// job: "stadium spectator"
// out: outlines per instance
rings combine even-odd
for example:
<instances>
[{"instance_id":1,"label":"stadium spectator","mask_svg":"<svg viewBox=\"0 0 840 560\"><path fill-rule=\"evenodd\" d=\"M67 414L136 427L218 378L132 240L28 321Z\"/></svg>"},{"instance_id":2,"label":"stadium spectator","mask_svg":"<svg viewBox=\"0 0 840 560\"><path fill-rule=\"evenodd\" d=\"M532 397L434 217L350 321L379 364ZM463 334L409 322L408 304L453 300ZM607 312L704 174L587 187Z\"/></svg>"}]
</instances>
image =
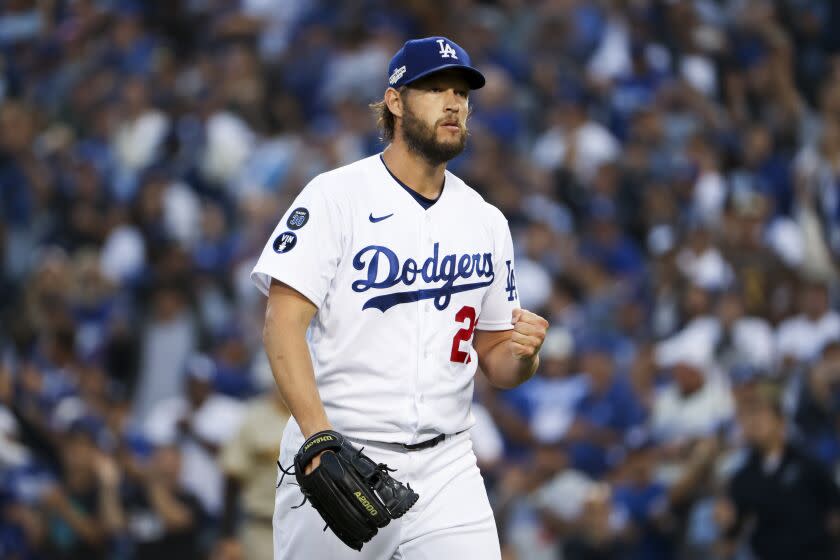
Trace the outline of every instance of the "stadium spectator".
<instances>
[{"instance_id":1,"label":"stadium spectator","mask_svg":"<svg viewBox=\"0 0 840 560\"><path fill-rule=\"evenodd\" d=\"M187 559L200 557L200 540L204 517L202 507L197 498L183 488L180 481L181 465L181 452L176 445L161 445L149 452L148 456L131 459L125 470L127 480L123 483L122 504L125 532L133 544L132 557L145 560L166 559Z\"/></svg>"},{"instance_id":2,"label":"stadium spectator","mask_svg":"<svg viewBox=\"0 0 840 560\"><path fill-rule=\"evenodd\" d=\"M799 314L786 320L779 325L777 333L777 343L781 360L787 364L809 362L818 356L826 343L840 340L840 314L830 308L828 290L826 284L819 282L807 282L800 293Z\"/></svg>"},{"instance_id":3,"label":"stadium spectator","mask_svg":"<svg viewBox=\"0 0 840 560\"><path fill-rule=\"evenodd\" d=\"M187 363L184 395L171 397L158 402L151 410L145 423L145 436L155 445L176 445L182 453L180 476L180 481L198 500L209 518L218 521L222 515L224 488L224 478L217 458L223 445L235 436L242 419L242 404L234 399L215 393L213 389L215 366L207 356L199 355L190 358Z\"/></svg>"},{"instance_id":4,"label":"stadium spectator","mask_svg":"<svg viewBox=\"0 0 840 560\"><path fill-rule=\"evenodd\" d=\"M671 381L664 385L654 400L651 413L651 428L656 438L672 449L680 449L698 438L713 436L732 419L734 408L729 381L725 374L716 368L712 359L709 341L698 337L691 333L684 333L664 343L657 349L659 366L670 368Z\"/></svg>"},{"instance_id":5,"label":"stadium spectator","mask_svg":"<svg viewBox=\"0 0 840 560\"><path fill-rule=\"evenodd\" d=\"M770 560L802 555L815 559L835 557L838 530L840 530L840 489L822 464L803 451L787 437L779 390L772 385L759 385L751 395L740 403L739 420L750 449L741 466L730 481L728 497L730 501L718 510L718 514L727 539L735 539L749 522L754 524L750 538L751 548L758 557ZM732 547L732 540L725 544Z\"/></svg>"},{"instance_id":6,"label":"stadium spectator","mask_svg":"<svg viewBox=\"0 0 840 560\"><path fill-rule=\"evenodd\" d=\"M840 416L837 405L840 398L840 341L834 341L825 345L818 360L816 360L806 375L794 407L793 420L803 443L813 455L828 464L835 464L840 457Z\"/></svg>"},{"instance_id":7,"label":"stadium spectator","mask_svg":"<svg viewBox=\"0 0 840 560\"><path fill-rule=\"evenodd\" d=\"M96 441L100 427L93 418L80 418L71 425L59 445L62 471L60 482L45 490L41 497L41 505L47 513L47 529L48 535L47 554L51 557L63 559L107 558L110 541L117 533L121 520L119 486L119 474L112 460L98 450Z\"/></svg>"},{"instance_id":8,"label":"stadium spectator","mask_svg":"<svg viewBox=\"0 0 840 560\"><path fill-rule=\"evenodd\" d=\"M627 432L644 421L644 413L630 385L617 370L610 350L606 341L590 341L580 351L580 365L585 384L584 392L574 406L572 421L563 437L573 467L595 477L601 477L613 464L613 454L619 447Z\"/></svg>"}]
</instances>

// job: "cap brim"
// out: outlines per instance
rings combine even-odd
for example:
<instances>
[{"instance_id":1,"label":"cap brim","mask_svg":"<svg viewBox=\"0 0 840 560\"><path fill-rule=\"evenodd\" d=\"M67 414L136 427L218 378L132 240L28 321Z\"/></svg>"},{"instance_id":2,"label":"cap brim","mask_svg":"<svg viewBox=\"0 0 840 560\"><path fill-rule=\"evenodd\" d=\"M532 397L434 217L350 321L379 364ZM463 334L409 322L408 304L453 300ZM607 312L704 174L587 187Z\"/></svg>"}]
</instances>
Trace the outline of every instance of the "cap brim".
<instances>
[{"instance_id":1,"label":"cap brim","mask_svg":"<svg viewBox=\"0 0 840 560\"><path fill-rule=\"evenodd\" d=\"M470 89L474 90L482 88L486 82L485 78L482 73L473 67L460 64L446 64L426 71L415 76L409 81L404 82L402 85L406 86L422 78L444 70L451 69L460 70L465 76L468 82Z\"/></svg>"}]
</instances>

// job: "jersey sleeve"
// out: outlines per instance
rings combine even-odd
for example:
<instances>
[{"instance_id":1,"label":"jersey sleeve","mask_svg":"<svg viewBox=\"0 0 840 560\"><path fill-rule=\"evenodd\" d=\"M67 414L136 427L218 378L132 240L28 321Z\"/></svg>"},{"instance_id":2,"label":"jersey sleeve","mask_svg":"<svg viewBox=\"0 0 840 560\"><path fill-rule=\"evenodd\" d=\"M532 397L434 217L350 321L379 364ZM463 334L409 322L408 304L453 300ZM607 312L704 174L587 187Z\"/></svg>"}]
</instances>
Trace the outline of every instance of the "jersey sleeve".
<instances>
[{"instance_id":1,"label":"jersey sleeve","mask_svg":"<svg viewBox=\"0 0 840 560\"><path fill-rule=\"evenodd\" d=\"M296 290L320 308L336 273L342 250L341 217L335 200L330 198L323 185L316 178L304 188L279 222L265 246L251 274L251 278L261 292L267 296L273 278Z\"/></svg>"},{"instance_id":2,"label":"jersey sleeve","mask_svg":"<svg viewBox=\"0 0 840 560\"><path fill-rule=\"evenodd\" d=\"M482 309L476 325L479 330L497 331L512 329L512 311L520 306L514 269L514 255L512 239L507 221L498 210L494 209L497 215L494 225L494 232L497 250L494 255L494 277L493 282L484 296L482 303Z\"/></svg>"}]
</instances>

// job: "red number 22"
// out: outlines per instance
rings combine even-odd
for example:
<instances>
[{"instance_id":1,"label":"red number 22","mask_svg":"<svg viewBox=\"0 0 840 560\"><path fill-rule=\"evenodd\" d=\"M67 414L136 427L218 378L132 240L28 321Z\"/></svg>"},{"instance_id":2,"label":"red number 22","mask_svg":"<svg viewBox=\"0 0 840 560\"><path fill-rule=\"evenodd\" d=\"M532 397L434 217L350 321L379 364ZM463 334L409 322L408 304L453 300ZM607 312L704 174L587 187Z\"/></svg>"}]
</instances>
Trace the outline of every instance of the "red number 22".
<instances>
[{"instance_id":1,"label":"red number 22","mask_svg":"<svg viewBox=\"0 0 840 560\"><path fill-rule=\"evenodd\" d=\"M462 363L470 363L470 354L459 349L462 341L469 341L473 334L476 324L476 313L474 308L470 306L464 306L456 314L455 319L458 323L462 323L466 319L468 322L467 326L457 331L453 339L450 358L451 362Z\"/></svg>"}]
</instances>

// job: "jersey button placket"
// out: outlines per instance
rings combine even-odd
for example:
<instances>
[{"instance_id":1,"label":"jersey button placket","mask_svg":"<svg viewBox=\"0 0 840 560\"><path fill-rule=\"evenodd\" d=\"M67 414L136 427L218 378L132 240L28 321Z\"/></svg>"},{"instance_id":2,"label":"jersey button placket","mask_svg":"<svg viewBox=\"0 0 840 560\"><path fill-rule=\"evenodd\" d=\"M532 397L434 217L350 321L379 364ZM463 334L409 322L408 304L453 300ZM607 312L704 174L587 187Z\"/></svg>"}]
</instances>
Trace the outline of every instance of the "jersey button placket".
<instances>
[{"instance_id":1,"label":"jersey button placket","mask_svg":"<svg viewBox=\"0 0 840 560\"><path fill-rule=\"evenodd\" d=\"M415 440L417 432L422 424L420 408L420 403L422 403L421 382L426 373L426 360L428 353L425 343L426 316L424 312L426 302L422 300L417 300L417 322L416 331L417 335L416 376L413 382L413 388L415 419ZM419 222L419 234L417 240L417 250L418 260L421 264L426 255L431 253L427 251L429 232L429 217L427 213Z\"/></svg>"},{"instance_id":2,"label":"jersey button placket","mask_svg":"<svg viewBox=\"0 0 840 560\"><path fill-rule=\"evenodd\" d=\"M423 313L421 313L420 343L423 348L421 365L422 377L419 377L416 398L418 410L421 404L425 402L424 392L426 388L423 383L424 380L428 381L434 374L434 358L431 354L431 350L428 345L429 341L429 332L434 328L433 317L431 314L433 304L430 299L423 302ZM435 241L434 232L434 225L431 210L426 210L421 229L424 230L421 236L421 245L423 253L427 255L433 254Z\"/></svg>"}]
</instances>

